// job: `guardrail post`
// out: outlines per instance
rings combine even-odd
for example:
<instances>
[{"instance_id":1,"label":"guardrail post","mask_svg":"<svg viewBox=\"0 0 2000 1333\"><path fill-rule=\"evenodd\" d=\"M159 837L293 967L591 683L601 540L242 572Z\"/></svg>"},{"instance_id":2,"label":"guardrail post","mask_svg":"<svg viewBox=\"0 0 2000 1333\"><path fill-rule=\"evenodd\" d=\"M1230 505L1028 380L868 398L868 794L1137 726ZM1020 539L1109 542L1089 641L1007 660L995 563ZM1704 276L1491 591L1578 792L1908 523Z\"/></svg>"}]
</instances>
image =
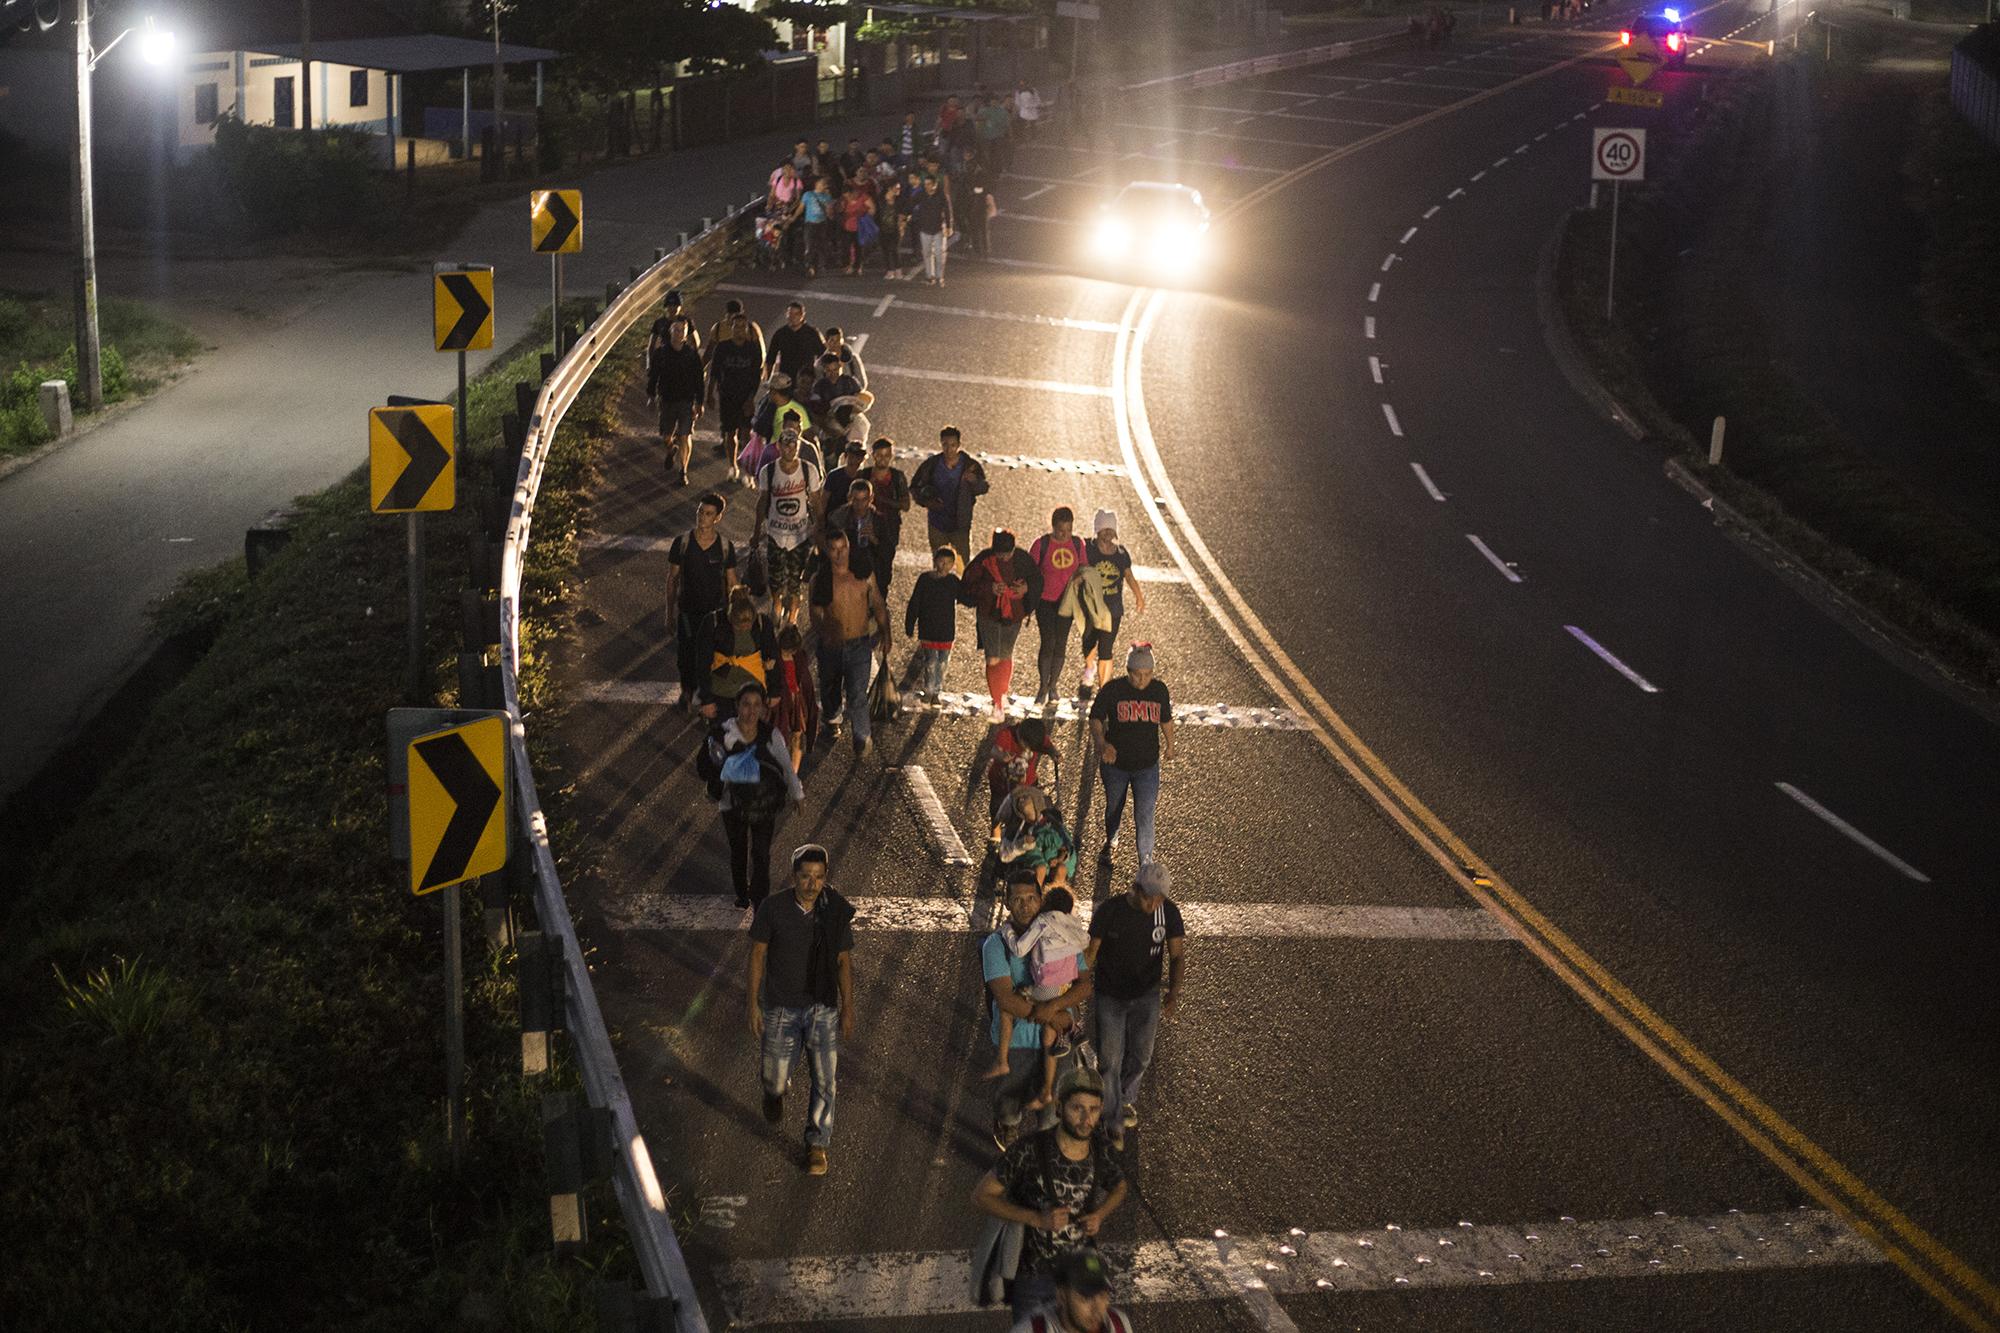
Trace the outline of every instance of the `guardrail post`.
<instances>
[{"instance_id":1,"label":"guardrail post","mask_svg":"<svg viewBox=\"0 0 2000 1333\"><path fill-rule=\"evenodd\" d=\"M559 1255L588 1242L587 1208L582 1192L586 1186L608 1178L612 1165L612 1127L609 1109L588 1106L577 1092L548 1093L542 1097L543 1137L550 1192L549 1201L552 1238Z\"/></svg>"},{"instance_id":2,"label":"guardrail post","mask_svg":"<svg viewBox=\"0 0 2000 1333\"><path fill-rule=\"evenodd\" d=\"M476 590L468 589L462 592L460 602L463 641L470 650L478 651L497 646L500 641L500 604L497 597L486 597Z\"/></svg>"},{"instance_id":3,"label":"guardrail post","mask_svg":"<svg viewBox=\"0 0 2000 1333\"><path fill-rule=\"evenodd\" d=\"M540 379L544 384L552 374L557 364L557 359L552 352L542 352L539 359Z\"/></svg>"},{"instance_id":4,"label":"guardrail post","mask_svg":"<svg viewBox=\"0 0 2000 1333\"><path fill-rule=\"evenodd\" d=\"M715 223L713 218L709 216L704 216L702 220L702 232L706 233L713 230Z\"/></svg>"},{"instance_id":5,"label":"guardrail post","mask_svg":"<svg viewBox=\"0 0 2000 1333\"><path fill-rule=\"evenodd\" d=\"M536 930L519 934L517 958L522 1042L523 1076L535 1076L547 1073L551 1065L550 1037L563 1029L566 994L561 941Z\"/></svg>"},{"instance_id":6,"label":"guardrail post","mask_svg":"<svg viewBox=\"0 0 2000 1333\"><path fill-rule=\"evenodd\" d=\"M510 902L506 875L502 872L482 876L479 881L484 931L489 949L498 950L512 945L516 935L514 918ZM499 667L490 668L493 674L493 683L497 688ZM485 706L498 707L500 702L496 697Z\"/></svg>"},{"instance_id":7,"label":"guardrail post","mask_svg":"<svg viewBox=\"0 0 2000 1333\"><path fill-rule=\"evenodd\" d=\"M468 538L468 585L482 592L497 591L499 579L499 555L496 545L485 526L476 523Z\"/></svg>"},{"instance_id":8,"label":"guardrail post","mask_svg":"<svg viewBox=\"0 0 2000 1333\"><path fill-rule=\"evenodd\" d=\"M689 233L683 230L678 232L678 240L677 249L685 249L689 243Z\"/></svg>"},{"instance_id":9,"label":"guardrail post","mask_svg":"<svg viewBox=\"0 0 2000 1333\"><path fill-rule=\"evenodd\" d=\"M1726 417L1716 416L1713 421L1708 454L1708 461L1711 466L1719 465L1722 459L1726 424Z\"/></svg>"},{"instance_id":10,"label":"guardrail post","mask_svg":"<svg viewBox=\"0 0 2000 1333\"><path fill-rule=\"evenodd\" d=\"M607 307L614 302L622 289L621 284L614 280L610 280L605 283L605 302Z\"/></svg>"},{"instance_id":11,"label":"guardrail post","mask_svg":"<svg viewBox=\"0 0 2000 1333\"><path fill-rule=\"evenodd\" d=\"M536 398L538 394L538 386L526 380L515 381L516 413L524 422L532 418Z\"/></svg>"}]
</instances>

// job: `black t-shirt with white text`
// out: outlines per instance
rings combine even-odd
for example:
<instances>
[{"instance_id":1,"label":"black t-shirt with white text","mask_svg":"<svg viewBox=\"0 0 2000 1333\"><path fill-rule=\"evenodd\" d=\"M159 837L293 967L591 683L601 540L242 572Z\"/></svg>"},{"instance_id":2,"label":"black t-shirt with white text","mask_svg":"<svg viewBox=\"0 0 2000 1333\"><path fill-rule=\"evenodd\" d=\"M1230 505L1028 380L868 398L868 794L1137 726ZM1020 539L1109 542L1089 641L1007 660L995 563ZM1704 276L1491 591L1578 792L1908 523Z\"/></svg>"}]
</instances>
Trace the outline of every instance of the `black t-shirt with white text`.
<instances>
[{"instance_id":1,"label":"black t-shirt with white text","mask_svg":"<svg viewBox=\"0 0 2000 1333\"><path fill-rule=\"evenodd\" d=\"M1138 771L1153 767L1159 763L1161 726L1173 720L1169 692L1165 682L1155 677L1142 692L1134 686L1128 675L1113 680L1098 693L1090 712L1091 720L1105 723L1107 740L1116 750L1115 766L1126 771Z\"/></svg>"},{"instance_id":2,"label":"black t-shirt with white text","mask_svg":"<svg viewBox=\"0 0 2000 1333\"><path fill-rule=\"evenodd\" d=\"M1071 1225L1053 1232L1026 1226L1016 1279L1033 1274L1053 1274L1061 1256L1078 1249L1096 1249L1095 1239L1080 1226L1080 1216L1098 1205L1123 1179L1122 1169L1098 1139L1093 1139L1090 1150L1081 1162L1066 1159L1055 1140L1058 1130L1053 1128L1019 1137L995 1164L993 1171L1011 1203L1038 1211L1067 1207L1072 1211Z\"/></svg>"},{"instance_id":3,"label":"black t-shirt with white text","mask_svg":"<svg viewBox=\"0 0 2000 1333\"><path fill-rule=\"evenodd\" d=\"M1099 946L1092 970L1096 992L1112 999L1130 1001L1141 997L1161 983L1168 940L1185 937L1184 924L1177 904L1163 897L1158 907L1150 910L1132 905L1129 895L1121 894L1095 908L1088 931Z\"/></svg>"}]
</instances>

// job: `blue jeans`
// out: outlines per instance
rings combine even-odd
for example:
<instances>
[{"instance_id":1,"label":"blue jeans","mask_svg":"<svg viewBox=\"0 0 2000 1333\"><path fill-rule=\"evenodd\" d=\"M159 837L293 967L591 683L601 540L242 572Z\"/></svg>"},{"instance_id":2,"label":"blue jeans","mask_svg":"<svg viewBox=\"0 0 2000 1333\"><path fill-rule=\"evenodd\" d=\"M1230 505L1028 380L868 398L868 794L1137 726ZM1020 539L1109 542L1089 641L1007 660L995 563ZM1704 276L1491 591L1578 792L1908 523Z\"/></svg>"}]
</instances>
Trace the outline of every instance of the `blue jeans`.
<instances>
[{"instance_id":1,"label":"blue jeans","mask_svg":"<svg viewBox=\"0 0 2000 1333\"><path fill-rule=\"evenodd\" d=\"M802 1044L805 1049L810 1086L810 1098L804 1140L808 1147L828 1147L834 1122L839 1017L836 1007L818 1004L799 1008L765 1006L761 1077L764 1092L772 1097L784 1095Z\"/></svg>"},{"instance_id":2,"label":"blue jeans","mask_svg":"<svg viewBox=\"0 0 2000 1333\"><path fill-rule=\"evenodd\" d=\"M1016 1279L1010 1284L1009 1295L1011 1314L1017 1324L1040 1314L1052 1314L1057 1308L1057 1285L1054 1275L1046 1273L1033 1273Z\"/></svg>"},{"instance_id":3,"label":"blue jeans","mask_svg":"<svg viewBox=\"0 0 2000 1333\"><path fill-rule=\"evenodd\" d=\"M1111 765L1102 765L1101 772L1106 801L1105 822L1107 840L1116 836L1122 817L1128 788L1133 796L1135 811L1134 817L1139 857L1142 863L1151 862L1154 852L1154 813L1159 787L1159 769L1157 765L1142 770L1130 771Z\"/></svg>"},{"instance_id":4,"label":"blue jeans","mask_svg":"<svg viewBox=\"0 0 2000 1333\"><path fill-rule=\"evenodd\" d=\"M1100 1062L1100 1072L1105 1086L1103 1124L1117 1131L1123 1107L1136 1101L1140 1085L1150 1063L1160 1022L1162 991L1156 986L1137 999L1121 1000L1098 992L1093 998L1094 1041Z\"/></svg>"},{"instance_id":5,"label":"blue jeans","mask_svg":"<svg viewBox=\"0 0 2000 1333\"><path fill-rule=\"evenodd\" d=\"M917 661L923 673L922 690L926 696L934 700L941 691L951 649L920 648L917 652Z\"/></svg>"},{"instance_id":6,"label":"blue jeans","mask_svg":"<svg viewBox=\"0 0 2000 1333\"><path fill-rule=\"evenodd\" d=\"M868 739L871 727L868 692L875 653L876 637L872 635L838 645L821 647L818 651L823 710L829 719L844 712L856 741Z\"/></svg>"}]
</instances>

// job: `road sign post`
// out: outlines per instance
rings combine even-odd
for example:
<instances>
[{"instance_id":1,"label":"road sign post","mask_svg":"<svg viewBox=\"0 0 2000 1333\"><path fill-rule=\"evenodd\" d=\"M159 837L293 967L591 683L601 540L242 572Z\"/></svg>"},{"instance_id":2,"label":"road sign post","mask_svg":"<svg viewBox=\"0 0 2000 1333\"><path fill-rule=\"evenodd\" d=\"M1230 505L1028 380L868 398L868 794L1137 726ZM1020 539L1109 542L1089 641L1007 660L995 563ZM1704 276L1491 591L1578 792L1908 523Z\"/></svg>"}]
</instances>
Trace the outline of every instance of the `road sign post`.
<instances>
[{"instance_id":1,"label":"road sign post","mask_svg":"<svg viewBox=\"0 0 2000 1333\"><path fill-rule=\"evenodd\" d=\"M371 510L376 513L403 513L406 517L409 605L405 693L411 703L423 703L424 537L421 522L423 512L451 510L455 502L456 416L451 405L403 400L369 411L369 435Z\"/></svg>"},{"instance_id":2,"label":"road sign post","mask_svg":"<svg viewBox=\"0 0 2000 1333\"><path fill-rule=\"evenodd\" d=\"M463 1157L464 1073L462 922L459 885L505 867L508 851L508 809L507 714L487 712L461 724L410 739L405 748L405 794L410 855L409 884L416 895L442 890L446 984L446 1078L448 1131L455 1168Z\"/></svg>"},{"instance_id":3,"label":"road sign post","mask_svg":"<svg viewBox=\"0 0 2000 1333\"><path fill-rule=\"evenodd\" d=\"M578 253L582 247L582 206L580 189L537 190L531 193L531 249L538 253L549 253L552 262L551 303L552 350L559 361L563 352L560 315L561 293L561 256L566 253Z\"/></svg>"},{"instance_id":4,"label":"road sign post","mask_svg":"<svg viewBox=\"0 0 2000 1333\"><path fill-rule=\"evenodd\" d=\"M1601 128L1593 130L1592 155L1592 181L1609 181L1612 185L1612 205L1605 307L1607 321L1613 317L1618 220L1621 184L1627 181L1643 181L1645 174L1645 155L1646 133L1645 129Z\"/></svg>"}]
</instances>

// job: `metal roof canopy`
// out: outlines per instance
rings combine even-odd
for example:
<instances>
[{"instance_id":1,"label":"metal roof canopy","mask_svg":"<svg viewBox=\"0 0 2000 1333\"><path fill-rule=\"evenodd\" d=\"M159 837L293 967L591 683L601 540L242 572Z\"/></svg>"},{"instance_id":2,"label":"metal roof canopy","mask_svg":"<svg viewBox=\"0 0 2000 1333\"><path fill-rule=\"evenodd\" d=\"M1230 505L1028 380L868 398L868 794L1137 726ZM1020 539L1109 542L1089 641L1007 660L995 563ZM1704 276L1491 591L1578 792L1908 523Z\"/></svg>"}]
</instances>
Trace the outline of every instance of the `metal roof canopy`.
<instances>
[{"instance_id":1,"label":"metal roof canopy","mask_svg":"<svg viewBox=\"0 0 2000 1333\"><path fill-rule=\"evenodd\" d=\"M311 55L315 63L337 64L404 74L441 70L453 70L491 66L496 54L492 42L439 34L346 39L312 43ZM503 64L535 63L561 59L560 51L502 43L497 50ZM257 42L254 49L277 56L298 59L300 44Z\"/></svg>"},{"instance_id":2,"label":"metal roof canopy","mask_svg":"<svg viewBox=\"0 0 2000 1333\"><path fill-rule=\"evenodd\" d=\"M1032 22L1040 18L1038 14L948 7L908 3L872 3L862 0L862 8L869 13L886 13L917 18L928 18L947 21L992 22Z\"/></svg>"}]
</instances>

